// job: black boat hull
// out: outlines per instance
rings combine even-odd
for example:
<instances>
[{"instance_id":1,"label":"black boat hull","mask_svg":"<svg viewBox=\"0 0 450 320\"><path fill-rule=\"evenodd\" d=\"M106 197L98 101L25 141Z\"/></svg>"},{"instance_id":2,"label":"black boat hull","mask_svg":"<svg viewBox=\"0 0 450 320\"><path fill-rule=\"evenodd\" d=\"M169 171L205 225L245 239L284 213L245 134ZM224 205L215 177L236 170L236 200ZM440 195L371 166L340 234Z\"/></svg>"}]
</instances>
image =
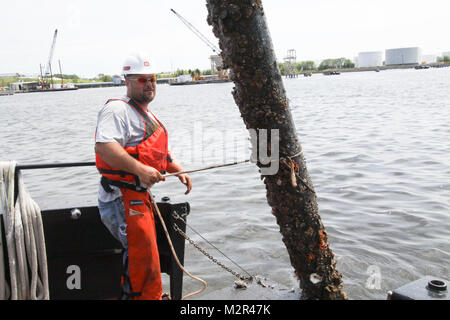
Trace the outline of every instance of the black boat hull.
<instances>
[{"instance_id":1,"label":"black boat hull","mask_svg":"<svg viewBox=\"0 0 450 320\"><path fill-rule=\"evenodd\" d=\"M77 215L72 213L75 208L42 211L42 217L44 228L47 258L50 300L94 300L117 299L121 298L121 277L123 273L121 244L113 237L101 221L97 207L80 207ZM165 235L158 217L155 217L161 265L161 271L170 275L170 293L173 299L181 299L183 274L172 255ZM185 219L190 212L189 203L172 204L165 202L158 204L180 261L183 265L184 259L185 239L173 230L173 224L176 223L181 230L186 231L185 223L176 220L171 216L174 211ZM7 260L7 253L6 246L4 246L4 256Z\"/></svg>"}]
</instances>

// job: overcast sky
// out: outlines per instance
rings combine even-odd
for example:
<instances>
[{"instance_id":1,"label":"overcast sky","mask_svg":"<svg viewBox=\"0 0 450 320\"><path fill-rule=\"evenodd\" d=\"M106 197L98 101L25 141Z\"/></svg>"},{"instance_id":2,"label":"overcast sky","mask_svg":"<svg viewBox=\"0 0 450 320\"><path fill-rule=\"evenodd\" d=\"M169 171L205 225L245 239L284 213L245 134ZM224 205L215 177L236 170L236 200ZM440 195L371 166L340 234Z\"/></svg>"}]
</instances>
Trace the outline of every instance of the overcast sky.
<instances>
[{"instance_id":1,"label":"overcast sky","mask_svg":"<svg viewBox=\"0 0 450 320\"><path fill-rule=\"evenodd\" d=\"M52 66L59 72L58 59L62 62L63 73L92 77L100 73L109 74L120 73L122 62L129 53L135 51L148 52L152 58L155 72L172 71L178 68L206 70L210 68L209 56L214 53L171 12L170 8L174 9L197 28L211 41L218 44L207 21L206 0L131 0L127 1L105 0L47 0L33 1L29 0L13 1L0 0L0 74L16 72L30 74L39 73L39 64L47 62L54 31L59 29ZM360 51L383 51L390 48L418 46L422 48L422 53L440 55L445 51L450 51L449 22L450 0L273 0L262 0L278 61L283 61L288 49L296 49L297 61L344 57L353 59Z\"/></svg>"}]
</instances>

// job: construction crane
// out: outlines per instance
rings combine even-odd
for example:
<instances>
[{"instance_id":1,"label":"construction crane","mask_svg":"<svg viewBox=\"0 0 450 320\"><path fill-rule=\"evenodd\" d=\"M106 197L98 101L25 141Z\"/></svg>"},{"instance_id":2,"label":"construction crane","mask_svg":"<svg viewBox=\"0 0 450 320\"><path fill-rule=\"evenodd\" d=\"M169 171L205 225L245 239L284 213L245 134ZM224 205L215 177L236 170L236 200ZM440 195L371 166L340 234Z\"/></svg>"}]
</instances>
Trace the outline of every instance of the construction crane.
<instances>
[{"instance_id":1,"label":"construction crane","mask_svg":"<svg viewBox=\"0 0 450 320\"><path fill-rule=\"evenodd\" d=\"M225 77L225 72L223 69L223 63L222 59L220 55L220 49L219 49L211 42L196 28L188 21L174 10L170 9L187 27L209 47L211 48L214 53L217 53L214 55L210 56L211 64L211 71L214 72L215 70L219 71L219 77L221 78Z\"/></svg>"},{"instance_id":2,"label":"construction crane","mask_svg":"<svg viewBox=\"0 0 450 320\"><path fill-rule=\"evenodd\" d=\"M50 77L52 84L52 89L53 87L53 77L51 65L52 60L55 46L56 42L57 34L58 30L56 29L54 33L52 45L50 51L48 60L47 64L45 68L45 73L44 73L42 81L45 86L49 85L47 79Z\"/></svg>"},{"instance_id":3,"label":"construction crane","mask_svg":"<svg viewBox=\"0 0 450 320\"><path fill-rule=\"evenodd\" d=\"M190 23L173 9L169 9L189 28L192 31L214 51L212 52L214 52L218 54L220 53L220 50L212 43L197 29Z\"/></svg>"}]
</instances>

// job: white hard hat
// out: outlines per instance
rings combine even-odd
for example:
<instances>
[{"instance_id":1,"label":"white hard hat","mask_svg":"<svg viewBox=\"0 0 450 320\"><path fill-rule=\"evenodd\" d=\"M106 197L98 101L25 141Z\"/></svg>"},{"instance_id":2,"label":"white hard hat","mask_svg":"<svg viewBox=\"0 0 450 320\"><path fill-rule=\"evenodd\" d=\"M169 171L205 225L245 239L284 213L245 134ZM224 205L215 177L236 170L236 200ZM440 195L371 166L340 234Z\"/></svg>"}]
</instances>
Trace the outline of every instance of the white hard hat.
<instances>
[{"instance_id":1,"label":"white hard hat","mask_svg":"<svg viewBox=\"0 0 450 320\"><path fill-rule=\"evenodd\" d=\"M133 74L151 74L154 72L150 63L150 59L142 54L138 53L137 54L133 54L127 57L123 64L122 73L125 76Z\"/></svg>"}]
</instances>

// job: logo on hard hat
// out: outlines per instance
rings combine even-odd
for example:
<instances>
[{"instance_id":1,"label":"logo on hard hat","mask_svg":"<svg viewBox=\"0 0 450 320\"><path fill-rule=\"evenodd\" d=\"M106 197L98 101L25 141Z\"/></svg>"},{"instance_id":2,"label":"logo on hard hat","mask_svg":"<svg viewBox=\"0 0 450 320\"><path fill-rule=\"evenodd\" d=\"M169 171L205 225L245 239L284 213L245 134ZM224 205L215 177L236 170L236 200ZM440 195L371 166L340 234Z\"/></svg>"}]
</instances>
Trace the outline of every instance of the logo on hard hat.
<instances>
[{"instance_id":1,"label":"logo on hard hat","mask_svg":"<svg viewBox=\"0 0 450 320\"><path fill-rule=\"evenodd\" d=\"M131 70L131 66L124 66L123 69L124 71L128 71Z\"/></svg>"},{"instance_id":2,"label":"logo on hard hat","mask_svg":"<svg viewBox=\"0 0 450 320\"><path fill-rule=\"evenodd\" d=\"M147 61L145 61L144 64L144 66L149 67L150 65L151 64Z\"/></svg>"}]
</instances>

